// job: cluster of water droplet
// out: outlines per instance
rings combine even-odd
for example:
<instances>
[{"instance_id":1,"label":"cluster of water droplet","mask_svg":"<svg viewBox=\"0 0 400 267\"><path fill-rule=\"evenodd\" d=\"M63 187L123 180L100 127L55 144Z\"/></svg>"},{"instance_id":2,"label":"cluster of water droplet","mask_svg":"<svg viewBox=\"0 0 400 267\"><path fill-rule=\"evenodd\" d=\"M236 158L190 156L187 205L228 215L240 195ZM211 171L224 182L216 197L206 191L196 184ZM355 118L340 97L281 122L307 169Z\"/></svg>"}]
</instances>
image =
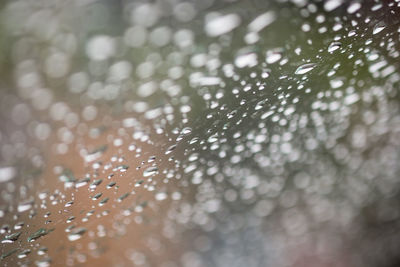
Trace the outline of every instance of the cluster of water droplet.
<instances>
[{"instance_id":1,"label":"cluster of water droplet","mask_svg":"<svg viewBox=\"0 0 400 267\"><path fill-rule=\"evenodd\" d=\"M363 224L357 224L365 209L378 222L389 222L399 218L394 199L398 190L399 130L398 88L400 75L397 71L399 54L398 3L366 3L329 0L324 2L288 1L246 3L238 1L225 6L213 1L186 2L124 3L122 7L110 3L83 1L51 3L45 0L38 4L27 1L11 2L2 10L12 44L10 60L12 64L10 90L1 90L1 116L6 118L0 132L1 150L0 187L1 248L3 265L28 265L33 261L39 266L82 263L97 261L112 265L128 263L140 266L244 266L293 266L297 259L309 256L325 262L349 256L341 245L362 240ZM376 252L354 265L384 262ZM365 246L354 250L355 258L369 254L368 239Z\"/></svg>"}]
</instances>

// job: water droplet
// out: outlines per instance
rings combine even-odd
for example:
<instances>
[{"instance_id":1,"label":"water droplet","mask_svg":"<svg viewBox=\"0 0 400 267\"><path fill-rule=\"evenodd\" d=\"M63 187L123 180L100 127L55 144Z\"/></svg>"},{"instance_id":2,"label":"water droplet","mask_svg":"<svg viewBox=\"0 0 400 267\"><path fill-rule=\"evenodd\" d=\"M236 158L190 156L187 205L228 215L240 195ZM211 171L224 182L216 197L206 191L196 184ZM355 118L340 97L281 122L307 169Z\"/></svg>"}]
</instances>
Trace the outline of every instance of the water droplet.
<instances>
[{"instance_id":1,"label":"water droplet","mask_svg":"<svg viewBox=\"0 0 400 267\"><path fill-rule=\"evenodd\" d=\"M93 181L90 186L91 189L94 189L95 188L102 183L103 180L102 179L98 179L98 180Z\"/></svg>"},{"instance_id":2,"label":"water droplet","mask_svg":"<svg viewBox=\"0 0 400 267\"><path fill-rule=\"evenodd\" d=\"M113 187L116 183L117 182L111 182L107 185L107 189L109 189Z\"/></svg>"},{"instance_id":3,"label":"water droplet","mask_svg":"<svg viewBox=\"0 0 400 267\"><path fill-rule=\"evenodd\" d=\"M12 243L18 240L18 239L21 234L21 232L18 232L8 235L5 236L4 239L2 239L1 243Z\"/></svg>"},{"instance_id":4,"label":"water droplet","mask_svg":"<svg viewBox=\"0 0 400 267\"><path fill-rule=\"evenodd\" d=\"M62 173L60 174L59 179L62 182L66 183L75 182L76 180L76 179L73 173L70 169L64 169Z\"/></svg>"},{"instance_id":5,"label":"water droplet","mask_svg":"<svg viewBox=\"0 0 400 267\"><path fill-rule=\"evenodd\" d=\"M329 0L324 3L324 9L328 12L332 11L340 6L343 2L342 0Z\"/></svg>"},{"instance_id":6,"label":"water droplet","mask_svg":"<svg viewBox=\"0 0 400 267\"><path fill-rule=\"evenodd\" d=\"M84 186L91 180L88 178L85 178L78 180L75 185L76 188L79 188Z\"/></svg>"},{"instance_id":7,"label":"water droplet","mask_svg":"<svg viewBox=\"0 0 400 267\"><path fill-rule=\"evenodd\" d=\"M198 142L199 141L199 137L196 137L192 138L189 142L189 144L194 144Z\"/></svg>"},{"instance_id":8,"label":"water droplet","mask_svg":"<svg viewBox=\"0 0 400 267\"><path fill-rule=\"evenodd\" d=\"M256 32L258 32L262 30L266 27L273 23L276 19L276 16L274 12L272 11L268 11L258 16L252 21L249 23L248 27L249 31Z\"/></svg>"},{"instance_id":9,"label":"water droplet","mask_svg":"<svg viewBox=\"0 0 400 267\"><path fill-rule=\"evenodd\" d=\"M330 84L333 89L336 89L344 85L344 84L343 80L338 78L339 79L334 79L330 81Z\"/></svg>"},{"instance_id":10,"label":"water droplet","mask_svg":"<svg viewBox=\"0 0 400 267\"><path fill-rule=\"evenodd\" d=\"M167 198L167 194L164 192L159 192L155 195L155 199L159 201L165 200Z\"/></svg>"},{"instance_id":11,"label":"water droplet","mask_svg":"<svg viewBox=\"0 0 400 267\"><path fill-rule=\"evenodd\" d=\"M241 22L240 17L236 14L226 14L228 15L218 16L213 18L206 22L205 27L205 32L206 32L208 36L215 37L229 32L236 28L240 23Z\"/></svg>"},{"instance_id":12,"label":"water droplet","mask_svg":"<svg viewBox=\"0 0 400 267\"><path fill-rule=\"evenodd\" d=\"M130 195L130 193L126 193L122 195L118 198L118 200L116 201L121 202L125 199Z\"/></svg>"},{"instance_id":13,"label":"water droplet","mask_svg":"<svg viewBox=\"0 0 400 267\"><path fill-rule=\"evenodd\" d=\"M65 207L69 207L73 205L74 202L72 201L70 201L66 203L65 206Z\"/></svg>"},{"instance_id":14,"label":"water droplet","mask_svg":"<svg viewBox=\"0 0 400 267\"><path fill-rule=\"evenodd\" d=\"M109 198L107 197L103 199L99 202L99 206L103 206L104 205L108 202Z\"/></svg>"},{"instance_id":15,"label":"water droplet","mask_svg":"<svg viewBox=\"0 0 400 267\"><path fill-rule=\"evenodd\" d=\"M128 170L129 166L127 165L121 164L123 165L120 165L113 169L113 171L115 171L119 170L121 172L126 172Z\"/></svg>"},{"instance_id":16,"label":"water droplet","mask_svg":"<svg viewBox=\"0 0 400 267\"><path fill-rule=\"evenodd\" d=\"M268 64L272 64L277 62L282 58L282 54L276 51L268 51L266 55L266 61Z\"/></svg>"},{"instance_id":17,"label":"water droplet","mask_svg":"<svg viewBox=\"0 0 400 267\"><path fill-rule=\"evenodd\" d=\"M242 53L244 54L239 54L235 59L235 65L239 68L249 67L253 67L257 65L258 62L256 53Z\"/></svg>"},{"instance_id":18,"label":"water droplet","mask_svg":"<svg viewBox=\"0 0 400 267\"><path fill-rule=\"evenodd\" d=\"M19 222L15 224L14 229L17 230L21 229L24 225L26 223L22 222Z\"/></svg>"},{"instance_id":19,"label":"water droplet","mask_svg":"<svg viewBox=\"0 0 400 267\"><path fill-rule=\"evenodd\" d=\"M86 228L81 227L79 228L78 228L70 232L72 233L68 234L68 240L71 241L75 241L81 238L83 235L87 230Z\"/></svg>"},{"instance_id":20,"label":"water droplet","mask_svg":"<svg viewBox=\"0 0 400 267\"><path fill-rule=\"evenodd\" d=\"M145 170L144 169L143 176L146 177L151 176L157 173L158 172L158 168L154 166L153 166L151 167L150 167Z\"/></svg>"},{"instance_id":21,"label":"water droplet","mask_svg":"<svg viewBox=\"0 0 400 267\"><path fill-rule=\"evenodd\" d=\"M19 204L17 208L18 212L23 212L28 210L32 208L34 201L32 200L27 200L29 201L25 201Z\"/></svg>"},{"instance_id":22,"label":"water droplet","mask_svg":"<svg viewBox=\"0 0 400 267\"><path fill-rule=\"evenodd\" d=\"M103 145L95 149L89 153L85 156L85 161L87 162L91 162L100 158L103 153L107 150L108 146L107 145Z\"/></svg>"},{"instance_id":23,"label":"water droplet","mask_svg":"<svg viewBox=\"0 0 400 267\"><path fill-rule=\"evenodd\" d=\"M10 256L19 250L17 249L13 249L9 251L2 254L0 257L1 260L6 258Z\"/></svg>"},{"instance_id":24,"label":"water droplet","mask_svg":"<svg viewBox=\"0 0 400 267\"><path fill-rule=\"evenodd\" d=\"M92 195L92 200L96 200L100 198L102 195L102 193L99 193L95 194L93 197Z\"/></svg>"},{"instance_id":25,"label":"water droplet","mask_svg":"<svg viewBox=\"0 0 400 267\"><path fill-rule=\"evenodd\" d=\"M313 63L306 63L308 64L304 64L298 67L295 72L296 75L300 75L305 74L309 72L315 68L317 64Z\"/></svg>"},{"instance_id":26,"label":"water droplet","mask_svg":"<svg viewBox=\"0 0 400 267\"><path fill-rule=\"evenodd\" d=\"M35 261L36 266L41 267L46 267L50 266L51 262L51 259L50 258L46 258L46 259Z\"/></svg>"},{"instance_id":27,"label":"water droplet","mask_svg":"<svg viewBox=\"0 0 400 267\"><path fill-rule=\"evenodd\" d=\"M215 135L211 135L207 140L207 142L212 143L216 142L217 140L218 142L218 134L213 134Z\"/></svg>"},{"instance_id":28,"label":"water droplet","mask_svg":"<svg viewBox=\"0 0 400 267\"><path fill-rule=\"evenodd\" d=\"M348 6L347 11L350 14L352 14L359 10L361 7L361 3L357 2L354 2L352 3Z\"/></svg>"},{"instance_id":29,"label":"water droplet","mask_svg":"<svg viewBox=\"0 0 400 267\"><path fill-rule=\"evenodd\" d=\"M76 226L75 225L72 225L68 226L65 230L65 232L71 232L73 228L74 229Z\"/></svg>"},{"instance_id":30,"label":"water droplet","mask_svg":"<svg viewBox=\"0 0 400 267\"><path fill-rule=\"evenodd\" d=\"M188 127L186 127L182 129L181 134L183 135L187 135L191 133L192 132L192 128Z\"/></svg>"},{"instance_id":31,"label":"water droplet","mask_svg":"<svg viewBox=\"0 0 400 267\"><path fill-rule=\"evenodd\" d=\"M28 237L27 240L28 242L32 242L39 238L48 234L54 230L55 229L49 229L41 228L35 232Z\"/></svg>"},{"instance_id":32,"label":"water droplet","mask_svg":"<svg viewBox=\"0 0 400 267\"><path fill-rule=\"evenodd\" d=\"M170 145L172 146L168 147L165 153L165 155L167 155L171 153L176 147L178 145L174 144L176 145Z\"/></svg>"},{"instance_id":33,"label":"water droplet","mask_svg":"<svg viewBox=\"0 0 400 267\"><path fill-rule=\"evenodd\" d=\"M16 175L16 169L13 167L1 167L0 170L0 183L5 182L7 182L13 179Z\"/></svg>"},{"instance_id":34,"label":"water droplet","mask_svg":"<svg viewBox=\"0 0 400 267\"><path fill-rule=\"evenodd\" d=\"M144 181L145 180L140 180L135 183L135 187L139 187Z\"/></svg>"},{"instance_id":35,"label":"water droplet","mask_svg":"<svg viewBox=\"0 0 400 267\"><path fill-rule=\"evenodd\" d=\"M379 33L385 29L386 25L382 22L378 22L374 27L373 29L373 33L374 35Z\"/></svg>"},{"instance_id":36,"label":"water droplet","mask_svg":"<svg viewBox=\"0 0 400 267\"><path fill-rule=\"evenodd\" d=\"M327 52L332 53L340 48L342 44L339 42L333 42L329 45L328 50L329 51Z\"/></svg>"},{"instance_id":37,"label":"water droplet","mask_svg":"<svg viewBox=\"0 0 400 267\"><path fill-rule=\"evenodd\" d=\"M17 256L19 259L24 258L29 254L31 253L31 250L30 249L26 249L24 250L17 255L19 256Z\"/></svg>"},{"instance_id":38,"label":"water droplet","mask_svg":"<svg viewBox=\"0 0 400 267\"><path fill-rule=\"evenodd\" d=\"M47 247L42 247L38 249L37 254L39 255L43 255L48 251Z\"/></svg>"}]
</instances>

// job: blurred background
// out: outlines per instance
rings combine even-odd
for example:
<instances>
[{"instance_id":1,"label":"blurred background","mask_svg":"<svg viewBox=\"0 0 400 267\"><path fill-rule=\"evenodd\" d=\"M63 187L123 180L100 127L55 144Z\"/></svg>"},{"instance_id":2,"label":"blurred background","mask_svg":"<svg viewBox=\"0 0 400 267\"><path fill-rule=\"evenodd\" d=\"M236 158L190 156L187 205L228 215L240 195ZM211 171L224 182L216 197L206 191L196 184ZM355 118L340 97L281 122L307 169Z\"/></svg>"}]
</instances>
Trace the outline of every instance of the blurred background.
<instances>
[{"instance_id":1,"label":"blurred background","mask_svg":"<svg viewBox=\"0 0 400 267\"><path fill-rule=\"evenodd\" d=\"M19 0L0 2L0 266L159 266L163 267L242 266L280 267L299 266L372 266L394 267L400 265L400 102L399 93L400 3L396 1L220 0L184 1Z\"/></svg>"}]
</instances>

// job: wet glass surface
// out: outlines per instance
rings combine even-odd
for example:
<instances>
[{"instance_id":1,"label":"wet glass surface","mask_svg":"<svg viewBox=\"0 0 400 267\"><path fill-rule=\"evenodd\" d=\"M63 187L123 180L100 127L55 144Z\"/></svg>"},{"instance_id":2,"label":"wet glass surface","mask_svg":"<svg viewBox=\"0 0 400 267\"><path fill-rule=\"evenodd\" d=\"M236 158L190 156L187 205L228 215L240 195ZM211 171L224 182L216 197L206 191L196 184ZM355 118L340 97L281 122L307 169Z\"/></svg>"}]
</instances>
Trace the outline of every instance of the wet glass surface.
<instances>
[{"instance_id":1,"label":"wet glass surface","mask_svg":"<svg viewBox=\"0 0 400 267\"><path fill-rule=\"evenodd\" d=\"M400 9L397 1L309 1L305 0L247 1L102 1L86 0L64 1L20 1L3 1L0 16L0 222L0 262L2 266L157 266L398 266L400 246L399 160L400 154L399 55Z\"/></svg>"}]
</instances>

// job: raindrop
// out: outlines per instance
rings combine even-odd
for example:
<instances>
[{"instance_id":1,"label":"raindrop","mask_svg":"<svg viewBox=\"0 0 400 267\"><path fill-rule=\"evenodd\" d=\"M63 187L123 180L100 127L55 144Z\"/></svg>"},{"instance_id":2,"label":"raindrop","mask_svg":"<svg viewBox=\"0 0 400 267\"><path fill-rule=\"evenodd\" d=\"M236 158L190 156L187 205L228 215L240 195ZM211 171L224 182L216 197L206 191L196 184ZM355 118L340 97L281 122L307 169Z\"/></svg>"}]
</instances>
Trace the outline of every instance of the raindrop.
<instances>
[{"instance_id":1,"label":"raindrop","mask_svg":"<svg viewBox=\"0 0 400 267\"><path fill-rule=\"evenodd\" d=\"M67 221L65 222L70 223L75 219L75 216L72 216L68 217Z\"/></svg>"},{"instance_id":2,"label":"raindrop","mask_svg":"<svg viewBox=\"0 0 400 267\"><path fill-rule=\"evenodd\" d=\"M324 3L324 9L328 12L332 11L340 6L343 2L342 0L329 0Z\"/></svg>"},{"instance_id":3,"label":"raindrop","mask_svg":"<svg viewBox=\"0 0 400 267\"><path fill-rule=\"evenodd\" d=\"M91 189L95 189L98 185L100 185L103 180L102 179L98 179L98 180L93 181L90 186Z\"/></svg>"},{"instance_id":4,"label":"raindrop","mask_svg":"<svg viewBox=\"0 0 400 267\"><path fill-rule=\"evenodd\" d=\"M155 195L155 199L159 201L165 200L167 198L167 194L164 192L159 192Z\"/></svg>"},{"instance_id":5,"label":"raindrop","mask_svg":"<svg viewBox=\"0 0 400 267\"><path fill-rule=\"evenodd\" d=\"M24 250L17 255L17 256L19 259L24 258L29 254L31 253L31 250L30 249L26 249Z\"/></svg>"},{"instance_id":6,"label":"raindrop","mask_svg":"<svg viewBox=\"0 0 400 267\"><path fill-rule=\"evenodd\" d=\"M360 266L371 257L362 257L379 242L369 242L364 223L355 225L353 219L364 220L360 210L367 209L369 219L374 220L375 204L369 197L394 196L398 190L396 181L398 108L397 85L400 78L395 62L400 56L395 1L364 4L358 0L328 0L322 1L292 0L290 5L281 1L226 1L224 5L216 1L157 1L119 5L115 11L106 1L63 6L57 9L33 6L26 0L18 1L17 5L10 0L0 8L4 14L5 40L12 41L0 55L11 54L9 68L2 72L7 90L0 90L2 127L0 131L0 150L1 220L2 264L7 266L35 264L39 266L55 265L90 265L99 260L105 265L146 266L152 263L162 266L209 266L216 262L221 266L238 265L286 266L296 262L303 252L295 253L289 261L284 258L300 238L307 253L310 244L316 260L327 250L338 256L337 244L348 244L348 225L356 227L350 241L366 244L365 248L351 250ZM384 198L376 220L392 222L398 217L390 197ZM82 13L87 14L81 27L67 16ZM324 251L312 249L313 228ZM53 225L59 230L46 237L54 229L40 228ZM332 224L336 233L332 244L330 236Z\"/></svg>"},{"instance_id":7,"label":"raindrop","mask_svg":"<svg viewBox=\"0 0 400 267\"><path fill-rule=\"evenodd\" d=\"M143 175L144 177L148 177L153 175L157 173L158 172L158 168L154 166L150 167L148 167L148 168L144 170Z\"/></svg>"},{"instance_id":8,"label":"raindrop","mask_svg":"<svg viewBox=\"0 0 400 267\"><path fill-rule=\"evenodd\" d=\"M361 7L361 3L357 2L354 2L352 3L348 6L347 11L350 14L352 14L358 11Z\"/></svg>"},{"instance_id":9,"label":"raindrop","mask_svg":"<svg viewBox=\"0 0 400 267\"><path fill-rule=\"evenodd\" d=\"M224 34L225 34L231 31L237 27L240 23L241 22L240 17L236 14L226 14L228 15L217 16L213 18L206 22L205 27L205 31L209 36L214 37Z\"/></svg>"},{"instance_id":10,"label":"raindrop","mask_svg":"<svg viewBox=\"0 0 400 267\"><path fill-rule=\"evenodd\" d=\"M189 142L189 144L194 144L198 142L199 141L199 137L196 137L192 138Z\"/></svg>"},{"instance_id":11,"label":"raindrop","mask_svg":"<svg viewBox=\"0 0 400 267\"><path fill-rule=\"evenodd\" d=\"M165 153L165 155L167 155L171 153L176 147L178 145L174 144L176 145L170 145L172 146L168 147Z\"/></svg>"},{"instance_id":12,"label":"raindrop","mask_svg":"<svg viewBox=\"0 0 400 267\"><path fill-rule=\"evenodd\" d=\"M87 162L91 162L100 158L105 151L107 150L108 146L106 145L102 145L92 151L85 156L85 161Z\"/></svg>"},{"instance_id":13,"label":"raindrop","mask_svg":"<svg viewBox=\"0 0 400 267\"><path fill-rule=\"evenodd\" d=\"M296 75L300 75L305 74L309 72L315 68L317 64L313 63L306 63L308 64L304 64L298 67L295 72Z\"/></svg>"},{"instance_id":14,"label":"raindrop","mask_svg":"<svg viewBox=\"0 0 400 267\"><path fill-rule=\"evenodd\" d=\"M130 195L130 193L126 193L122 195L116 200L119 202L121 202L125 199Z\"/></svg>"},{"instance_id":15,"label":"raindrop","mask_svg":"<svg viewBox=\"0 0 400 267\"><path fill-rule=\"evenodd\" d=\"M17 230L21 229L24 225L26 223L22 222L17 222L19 223L15 224L14 229Z\"/></svg>"},{"instance_id":16,"label":"raindrop","mask_svg":"<svg viewBox=\"0 0 400 267\"><path fill-rule=\"evenodd\" d=\"M66 203L65 206L65 207L69 207L73 205L74 202L72 201L70 201Z\"/></svg>"},{"instance_id":17,"label":"raindrop","mask_svg":"<svg viewBox=\"0 0 400 267\"><path fill-rule=\"evenodd\" d=\"M8 235L5 236L4 239L2 239L1 243L12 243L18 240L18 239L21 234L21 232L18 232Z\"/></svg>"},{"instance_id":18,"label":"raindrop","mask_svg":"<svg viewBox=\"0 0 400 267\"><path fill-rule=\"evenodd\" d=\"M191 133L192 132L192 128L188 127L186 127L182 129L181 132L182 135L187 135Z\"/></svg>"},{"instance_id":19,"label":"raindrop","mask_svg":"<svg viewBox=\"0 0 400 267\"><path fill-rule=\"evenodd\" d=\"M379 33L385 29L386 25L382 22L379 22L374 26L372 34L373 33L374 35Z\"/></svg>"},{"instance_id":20,"label":"raindrop","mask_svg":"<svg viewBox=\"0 0 400 267\"><path fill-rule=\"evenodd\" d=\"M51 262L52 262L50 258L45 258L47 259L43 259L41 260L35 261L36 266L41 267L46 267L50 266Z\"/></svg>"},{"instance_id":21,"label":"raindrop","mask_svg":"<svg viewBox=\"0 0 400 267\"><path fill-rule=\"evenodd\" d=\"M342 44L339 42L333 42L329 45L328 50L329 51L327 52L332 53L340 48Z\"/></svg>"},{"instance_id":22,"label":"raindrop","mask_svg":"<svg viewBox=\"0 0 400 267\"><path fill-rule=\"evenodd\" d=\"M109 198L107 197L103 199L99 202L99 206L103 206L104 205L108 202Z\"/></svg>"},{"instance_id":23,"label":"raindrop","mask_svg":"<svg viewBox=\"0 0 400 267\"><path fill-rule=\"evenodd\" d=\"M207 140L207 142L212 143L216 142L217 140L218 142L218 134L217 133L215 134L210 136Z\"/></svg>"},{"instance_id":24,"label":"raindrop","mask_svg":"<svg viewBox=\"0 0 400 267\"><path fill-rule=\"evenodd\" d=\"M77 181L75 185L76 188L79 188L84 186L87 185L90 180L90 178L84 178L82 179Z\"/></svg>"},{"instance_id":25,"label":"raindrop","mask_svg":"<svg viewBox=\"0 0 400 267\"><path fill-rule=\"evenodd\" d=\"M116 183L117 182L111 182L107 185L107 189L109 189L113 187Z\"/></svg>"},{"instance_id":26,"label":"raindrop","mask_svg":"<svg viewBox=\"0 0 400 267\"><path fill-rule=\"evenodd\" d=\"M113 169L113 171L115 171L119 170L121 172L126 172L128 170L129 166L124 164L123 164L121 165L120 165Z\"/></svg>"},{"instance_id":27,"label":"raindrop","mask_svg":"<svg viewBox=\"0 0 400 267\"><path fill-rule=\"evenodd\" d=\"M254 20L249 23L248 27L249 31L256 32L258 32L262 30L266 27L273 23L276 19L276 16L274 12L272 11L268 11L256 17Z\"/></svg>"},{"instance_id":28,"label":"raindrop","mask_svg":"<svg viewBox=\"0 0 400 267\"><path fill-rule=\"evenodd\" d=\"M102 193L98 193L91 197L92 198L92 200L96 200L100 198L102 195Z\"/></svg>"},{"instance_id":29,"label":"raindrop","mask_svg":"<svg viewBox=\"0 0 400 267\"><path fill-rule=\"evenodd\" d=\"M47 254L45 253L49 250L45 247L42 247L38 249L37 253L38 255L42 255Z\"/></svg>"},{"instance_id":30,"label":"raindrop","mask_svg":"<svg viewBox=\"0 0 400 267\"><path fill-rule=\"evenodd\" d=\"M266 61L268 64L272 64L277 62L278 61L282 58L282 54L278 52L274 51L268 51L266 55Z\"/></svg>"},{"instance_id":31,"label":"raindrop","mask_svg":"<svg viewBox=\"0 0 400 267\"><path fill-rule=\"evenodd\" d=\"M257 65L258 61L257 60L257 54L253 53L245 53L247 54L242 54L237 56L235 59L235 65L239 68L249 67L253 67Z\"/></svg>"},{"instance_id":32,"label":"raindrop","mask_svg":"<svg viewBox=\"0 0 400 267\"><path fill-rule=\"evenodd\" d=\"M49 229L41 228L35 232L28 237L27 240L28 242L32 242L38 239L39 238L44 236L48 234L54 230L55 229Z\"/></svg>"},{"instance_id":33,"label":"raindrop","mask_svg":"<svg viewBox=\"0 0 400 267\"><path fill-rule=\"evenodd\" d=\"M14 167L0 167L0 183L5 182L7 182L13 179L16 175L16 171Z\"/></svg>"},{"instance_id":34,"label":"raindrop","mask_svg":"<svg viewBox=\"0 0 400 267\"><path fill-rule=\"evenodd\" d=\"M75 241L80 239L87 230L86 228L81 227L76 229L75 229L68 234L68 240L71 241Z\"/></svg>"},{"instance_id":35,"label":"raindrop","mask_svg":"<svg viewBox=\"0 0 400 267\"><path fill-rule=\"evenodd\" d=\"M32 208L34 202L33 200L29 200L24 202L23 202L19 204L17 208L18 212L24 212Z\"/></svg>"},{"instance_id":36,"label":"raindrop","mask_svg":"<svg viewBox=\"0 0 400 267\"><path fill-rule=\"evenodd\" d=\"M73 228L74 229L76 226L75 225L72 225L68 226L65 230L65 232L71 232Z\"/></svg>"},{"instance_id":37,"label":"raindrop","mask_svg":"<svg viewBox=\"0 0 400 267\"><path fill-rule=\"evenodd\" d=\"M2 260L12 255L18 251L18 249L13 249L9 251L4 253L0 256L1 261Z\"/></svg>"},{"instance_id":38,"label":"raindrop","mask_svg":"<svg viewBox=\"0 0 400 267\"><path fill-rule=\"evenodd\" d=\"M140 180L135 183L135 187L139 187L142 183L143 185L144 180Z\"/></svg>"}]
</instances>

